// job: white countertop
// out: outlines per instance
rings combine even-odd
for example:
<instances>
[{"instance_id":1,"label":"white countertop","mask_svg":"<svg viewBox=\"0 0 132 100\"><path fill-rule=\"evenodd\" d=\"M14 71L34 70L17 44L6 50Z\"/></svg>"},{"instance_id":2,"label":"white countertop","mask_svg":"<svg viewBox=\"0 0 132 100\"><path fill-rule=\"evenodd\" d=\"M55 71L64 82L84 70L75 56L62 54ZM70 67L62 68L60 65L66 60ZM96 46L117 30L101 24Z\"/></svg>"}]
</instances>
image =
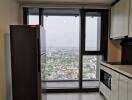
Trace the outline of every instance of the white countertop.
<instances>
[{"instance_id":1,"label":"white countertop","mask_svg":"<svg viewBox=\"0 0 132 100\"><path fill-rule=\"evenodd\" d=\"M101 62L101 64L105 66L118 72L129 77L130 78L132 78L132 65L119 65L115 64L117 65L106 63L108 62Z\"/></svg>"}]
</instances>

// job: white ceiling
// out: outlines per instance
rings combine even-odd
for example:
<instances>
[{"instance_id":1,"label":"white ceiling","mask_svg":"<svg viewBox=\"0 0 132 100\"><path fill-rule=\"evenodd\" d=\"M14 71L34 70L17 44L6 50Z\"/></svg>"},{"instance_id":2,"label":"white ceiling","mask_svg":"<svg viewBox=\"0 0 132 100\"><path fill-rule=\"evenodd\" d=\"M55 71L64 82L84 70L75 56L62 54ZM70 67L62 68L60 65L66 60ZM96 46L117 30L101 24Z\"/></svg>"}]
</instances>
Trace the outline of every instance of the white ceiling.
<instances>
[{"instance_id":1,"label":"white ceiling","mask_svg":"<svg viewBox=\"0 0 132 100\"><path fill-rule=\"evenodd\" d=\"M22 3L27 3L25 2L30 3L57 3L55 4L59 3L57 4L62 3L66 3L79 4L101 4L102 6L102 4L106 5L110 5L111 4L115 1L117 0L17 0L20 1Z\"/></svg>"}]
</instances>

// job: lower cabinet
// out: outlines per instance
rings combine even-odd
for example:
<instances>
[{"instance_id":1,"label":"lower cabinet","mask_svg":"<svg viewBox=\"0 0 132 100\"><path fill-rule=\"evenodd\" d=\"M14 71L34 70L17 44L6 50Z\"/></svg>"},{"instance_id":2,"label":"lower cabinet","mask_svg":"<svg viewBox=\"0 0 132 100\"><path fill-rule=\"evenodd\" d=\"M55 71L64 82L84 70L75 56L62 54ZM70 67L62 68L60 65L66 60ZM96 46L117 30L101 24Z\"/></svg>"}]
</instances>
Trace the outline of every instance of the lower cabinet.
<instances>
[{"instance_id":1,"label":"lower cabinet","mask_svg":"<svg viewBox=\"0 0 132 100\"><path fill-rule=\"evenodd\" d=\"M107 100L111 100L111 96L110 89L108 89L101 81L100 86L100 90L103 94Z\"/></svg>"},{"instance_id":2,"label":"lower cabinet","mask_svg":"<svg viewBox=\"0 0 132 100\"><path fill-rule=\"evenodd\" d=\"M101 82L100 83L100 90L106 98L106 100L132 100L132 79L127 77L127 76L121 74L111 69L107 70L105 69L109 69L108 68L104 66L104 69L102 66L101 70L106 71L111 75L111 89L109 89L106 85Z\"/></svg>"},{"instance_id":3,"label":"lower cabinet","mask_svg":"<svg viewBox=\"0 0 132 100\"><path fill-rule=\"evenodd\" d=\"M128 79L128 100L132 100L132 79Z\"/></svg>"},{"instance_id":4,"label":"lower cabinet","mask_svg":"<svg viewBox=\"0 0 132 100\"><path fill-rule=\"evenodd\" d=\"M105 97L106 89L105 90L106 86L101 82L100 83L100 90L101 92Z\"/></svg>"},{"instance_id":5,"label":"lower cabinet","mask_svg":"<svg viewBox=\"0 0 132 100\"><path fill-rule=\"evenodd\" d=\"M118 100L118 94L119 86L118 88L119 80L119 73L112 71L111 72L112 76L111 81L111 100Z\"/></svg>"},{"instance_id":6,"label":"lower cabinet","mask_svg":"<svg viewBox=\"0 0 132 100\"><path fill-rule=\"evenodd\" d=\"M127 85L128 87L128 78L122 75L120 75L119 78L119 100L127 100L128 90ZM132 100L132 98L130 99Z\"/></svg>"}]
</instances>

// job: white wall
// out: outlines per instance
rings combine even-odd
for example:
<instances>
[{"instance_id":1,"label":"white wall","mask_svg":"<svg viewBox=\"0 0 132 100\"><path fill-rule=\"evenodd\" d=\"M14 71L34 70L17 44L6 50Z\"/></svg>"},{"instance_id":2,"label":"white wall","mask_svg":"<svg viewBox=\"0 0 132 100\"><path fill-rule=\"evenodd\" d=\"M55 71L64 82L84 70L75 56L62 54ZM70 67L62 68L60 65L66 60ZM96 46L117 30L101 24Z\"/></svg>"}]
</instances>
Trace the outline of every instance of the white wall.
<instances>
[{"instance_id":1,"label":"white wall","mask_svg":"<svg viewBox=\"0 0 132 100\"><path fill-rule=\"evenodd\" d=\"M9 64L10 60L9 49L8 49L6 44L5 46L5 42L7 44L5 37L8 37L6 36L7 32L9 35L9 25L14 24L18 24L19 22L19 2L18 4L17 0L0 0L0 100L11 100L11 83L10 85L11 81L10 68L10 62ZM6 58L5 56L6 53ZM9 42L8 43L9 45Z\"/></svg>"}]
</instances>

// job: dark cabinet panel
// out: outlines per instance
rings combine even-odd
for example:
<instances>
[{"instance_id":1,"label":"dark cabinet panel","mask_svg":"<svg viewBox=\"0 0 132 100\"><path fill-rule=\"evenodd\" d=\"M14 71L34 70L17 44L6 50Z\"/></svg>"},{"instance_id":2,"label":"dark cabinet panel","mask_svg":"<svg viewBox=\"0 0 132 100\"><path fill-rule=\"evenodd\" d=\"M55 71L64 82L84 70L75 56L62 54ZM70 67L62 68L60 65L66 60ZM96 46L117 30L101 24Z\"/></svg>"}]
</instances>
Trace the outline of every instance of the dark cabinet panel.
<instances>
[{"instance_id":1,"label":"dark cabinet panel","mask_svg":"<svg viewBox=\"0 0 132 100\"><path fill-rule=\"evenodd\" d=\"M14 25L10 26L11 47L11 59L12 71L13 95L13 100L41 100L41 85L40 68L40 26L19 25L18 25Z\"/></svg>"},{"instance_id":2,"label":"dark cabinet panel","mask_svg":"<svg viewBox=\"0 0 132 100\"><path fill-rule=\"evenodd\" d=\"M121 60L123 60L121 62L123 63L121 64L127 65L131 65L132 63L132 40L130 39L131 40L126 40L125 42L125 40L121 43L122 47L122 56Z\"/></svg>"}]
</instances>

